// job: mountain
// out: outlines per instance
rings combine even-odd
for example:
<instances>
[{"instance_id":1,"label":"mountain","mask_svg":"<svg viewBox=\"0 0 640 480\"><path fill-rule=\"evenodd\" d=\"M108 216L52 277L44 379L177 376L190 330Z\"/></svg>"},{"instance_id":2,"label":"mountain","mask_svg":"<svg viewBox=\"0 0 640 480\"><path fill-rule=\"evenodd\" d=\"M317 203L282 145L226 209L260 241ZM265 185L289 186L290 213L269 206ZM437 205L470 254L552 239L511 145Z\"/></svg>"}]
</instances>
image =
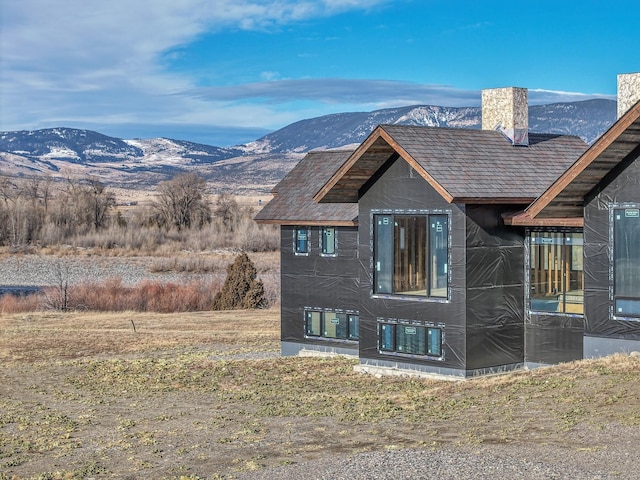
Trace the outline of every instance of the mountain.
<instances>
[{"instance_id":1,"label":"mountain","mask_svg":"<svg viewBox=\"0 0 640 480\"><path fill-rule=\"evenodd\" d=\"M267 193L308 150L335 148L361 143L378 124L396 124L462 128L480 128L481 112L479 107L458 108L433 106L409 106L367 112L341 113L299 121L247 144L224 148L165 138L123 140L88 130L57 128L30 131L0 132L0 174L19 176L27 176L39 173L48 174L55 178L74 176L93 176L109 186L141 190L150 190L159 182L170 178L180 172L195 171L206 178L215 192L246 193ZM616 120L616 101L598 99L585 101L534 106L529 107L530 131L577 135L590 144Z\"/></svg>"},{"instance_id":2,"label":"mountain","mask_svg":"<svg viewBox=\"0 0 640 480\"><path fill-rule=\"evenodd\" d=\"M432 106L411 106L406 107L386 109L365 113L340 113L299 121L267 135L246 146L248 150L262 153L285 152L305 152L312 149L325 148L335 148L350 144L360 144L378 124L394 124L477 129L481 128L481 107L460 108ZM558 103L546 105L533 105L529 107L529 122L530 131L536 133L552 133L577 135L590 144L616 120L616 102L611 100L595 99L578 102Z\"/></svg>"}]
</instances>

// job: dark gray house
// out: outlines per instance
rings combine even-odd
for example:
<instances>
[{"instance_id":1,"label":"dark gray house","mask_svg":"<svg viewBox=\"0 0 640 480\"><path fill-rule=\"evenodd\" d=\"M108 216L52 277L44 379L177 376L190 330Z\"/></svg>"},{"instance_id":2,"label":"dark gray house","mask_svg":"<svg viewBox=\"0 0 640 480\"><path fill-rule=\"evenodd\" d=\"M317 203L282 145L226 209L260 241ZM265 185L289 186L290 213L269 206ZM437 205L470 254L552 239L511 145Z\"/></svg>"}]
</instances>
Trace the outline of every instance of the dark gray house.
<instances>
[{"instance_id":1,"label":"dark gray house","mask_svg":"<svg viewBox=\"0 0 640 480\"><path fill-rule=\"evenodd\" d=\"M282 354L295 354L303 350L357 353L363 370L437 373L461 377L575 359L591 354L607 353L640 339L640 292L640 273L631 264L640 257L634 214L640 209L637 104L591 147L573 136L533 134L528 132L526 90L510 88L483 91L483 130L381 125L353 152L312 152L276 187L275 198L256 219L282 225ZM338 239L336 257L324 257L325 229L330 226ZM310 242L311 250L303 253L305 241Z\"/></svg>"},{"instance_id":2,"label":"dark gray house","mask_svg":"<svg viewBox=\"0 0 640 480\"><path fill-rule=\"evenodd\" d=\"M312 152L306 155L273 190L274 198L255 216L258 222L281 225L281 338L283 355L295 355L304 350L343 354L358 355L359 333L359 321L357 229L358 205L349 203L319 204L312 199L319 186L327 181L331 174L353 154L351 150Z\"/></svg>"},{"instance_id":3,"label":"dark gray house","mask_svg":"<svg viewBox=\"0 0 640 480\"><path fill-rule=\"evenodd\" d=\"M525 324L527 352L526 359L533 363L551 363L572 358L587 358L640 349L640 103L633 103L640 100L640 74L627 74L618 76L618 121L606 132L534 202L524 212L505 219L508 224L527 227L529 254L526 262L532 279L528 290L530 302ZM584 232L584 244L567 242L571 234L564 234L564 244L560 248L561 232ZM550 282L554 284L557 269L559 277L564 279L555 291L537 287ZM549 255L556 259L555 263L542 261Z\"/></svg>"}]
</instances>

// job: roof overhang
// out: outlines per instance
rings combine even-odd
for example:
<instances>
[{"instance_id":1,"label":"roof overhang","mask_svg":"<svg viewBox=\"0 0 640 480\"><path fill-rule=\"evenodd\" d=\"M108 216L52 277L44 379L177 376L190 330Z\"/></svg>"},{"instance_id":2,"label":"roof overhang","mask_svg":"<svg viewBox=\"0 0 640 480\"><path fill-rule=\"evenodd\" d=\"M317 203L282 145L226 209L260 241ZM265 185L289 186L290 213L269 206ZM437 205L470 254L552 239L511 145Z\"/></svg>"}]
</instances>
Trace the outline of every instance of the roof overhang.
<instances>
[{"instance_id":1,"label":"roof overhang","mask_svg":"<svg viewBox=\"0 0 640 480\"><path fill-rule=\"evenodd\" d=\"M621 117L602 136L537 199L521 214L513 218L514 225L534 222L545 218L545 223L553 222L555 226L562 220L581 218L583 216L584 200L614 168L628 161L632 161L640 155L640 102L638 102Z\"/></svg>"},{"instance_id":2,"label":"roof overhang","mask_svg":"<svg viewBox=\"0 0 640 480\"><path fill-rule=\"evenodd\" d=\"M315 202L338 203L357 203L359 198L361 189L370 181L383 166L395 156L401 157L450 204L454 201L454 197L444 188L414 159L384 130L383 126L378 126L314 196Z\"/></svg>"},{"instance_id":3,"label":"roof overhang","mask_svg":"<svg viewBox=\"0 0 640 480\"><path fill-rule=\"evenodd\" d=\"M521 212L514 214L504 215L503 218L505 225L516 226L547 227L577 227L582 228L584 225L584 221L583 217L559 218L532 218L525 212Z\"/></svg>"},{"instance_id":4,"label":"roof overhang","mask_svg":"<svg viewBox=\"0 0 640 480\"><path fill-rule=\"evenodd\" d=\"M255 222L259 224L282 225L309 226L336 226L334 227L343 226L357 226L359 222L355 219L350 221L340 220L321 220L316 221L305 219L296 220L294 219L269 219L267 220L255 219Z\"/></svg>"}]
</instances>

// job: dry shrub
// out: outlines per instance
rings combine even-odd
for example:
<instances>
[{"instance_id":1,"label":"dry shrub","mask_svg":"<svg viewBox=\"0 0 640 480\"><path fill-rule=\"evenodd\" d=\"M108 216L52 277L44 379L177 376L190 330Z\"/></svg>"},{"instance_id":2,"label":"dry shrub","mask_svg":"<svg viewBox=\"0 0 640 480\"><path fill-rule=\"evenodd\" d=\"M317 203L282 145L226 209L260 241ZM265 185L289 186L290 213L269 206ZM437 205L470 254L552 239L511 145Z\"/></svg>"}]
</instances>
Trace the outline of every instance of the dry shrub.
<instances>
[{"instance_id":1,"label":"dry shrub","mask_svg":"<svg viewBox=\"0 0 640 480\"><path fill-rule=\"evenodd\" d=\"M228 256L222 256L211 258L194 257L193 255L186 257L182 257L174 256L170 258L154 258L149 265L149 271L157 273L162 272L202 273L209 273L223 271L228 264Z\"/></svg>"},{"instance_id":2,"label":"dry shrub","mask_svg":"<svg viewBox=\"0 0 640 480\"><path fill-rule=\"evenodd\" d=\"M175 282L164 282L144 281L134 286L125 286L119 278L108 279L103 283L86 283L69 287L70 308L97 311L129 311L169 313L173 312L200 311L210 310L216 293L220 290L222 283L220 277L210 277L206 279L191 280L183 283Z\"/></svg>"},{"instance_id":3,"label":"dry shrub","mask_svg":"<svg viewBox=\"0 0 640 480\"><path fill-rule=\"evenodd\" d=\"M20 295L5 294L5 295L0 296L0 314L9 314L18 313L33 312L41 310L42 302L42 297L40 294Z\"/></svg>"}]
</instances>

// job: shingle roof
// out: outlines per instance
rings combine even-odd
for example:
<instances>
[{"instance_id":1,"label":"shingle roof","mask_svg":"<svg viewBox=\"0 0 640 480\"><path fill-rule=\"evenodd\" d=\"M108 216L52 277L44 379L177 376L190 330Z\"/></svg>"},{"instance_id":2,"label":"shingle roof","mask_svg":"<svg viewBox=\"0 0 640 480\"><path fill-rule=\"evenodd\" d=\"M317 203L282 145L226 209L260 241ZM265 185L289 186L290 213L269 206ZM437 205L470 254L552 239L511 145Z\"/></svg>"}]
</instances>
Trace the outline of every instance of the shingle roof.
<instances>
[{"instance_id":1,"label":"shingle roof","mask_svg":"<svg viewBox=\"0 0 640 480\"><path fill-rule=\"evenodd\" d=\"M562 219L583 219L584 198L617 167L640 157L640 102L638 102L621 117L572 165L533 203L524 212L508 220L515 225L559 225Z\"/></svg>"},{"instance_id":2,"label":"shingle roof","mask_svg":"<svg viewBox=\"0 0 640 480\"><path fill-rule=\"evenodd\" d=\"M274 197L255 217L256 222L286 225L356 225L358 212L358 205L353 203L343 203L319 204L313 200L313 195L349 157L354 152L350 150L330 150L309 152L273 189Z\"/></svg>"},{"instance_id":3,"label":"shingle roof","mask_svg":"<svg viewBox=\"0 0 640 480\"><path fill-rule=\"evenodd\" d=\"M357 202L358 191L375 172L394 154L398 154L408 162L449 202L485 202L528 203L537 197L587 149L587 145L579 137L529 133L529 147L513 146L500 132L492 131L394 125L381 125L374 130L347 161L315 195L316 200L324 202Z\"/></svg>"}]
</instances>

